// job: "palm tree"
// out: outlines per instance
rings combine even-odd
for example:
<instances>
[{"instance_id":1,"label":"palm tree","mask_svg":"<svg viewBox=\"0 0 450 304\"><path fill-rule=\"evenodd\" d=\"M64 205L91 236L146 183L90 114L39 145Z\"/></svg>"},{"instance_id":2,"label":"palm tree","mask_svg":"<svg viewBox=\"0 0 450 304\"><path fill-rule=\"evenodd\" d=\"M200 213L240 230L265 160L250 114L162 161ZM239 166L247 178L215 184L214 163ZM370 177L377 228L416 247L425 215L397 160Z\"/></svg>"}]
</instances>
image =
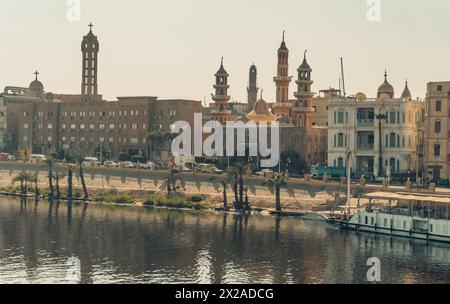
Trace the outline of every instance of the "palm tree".
<instances>
[{"instance_id":1,"label":"palm tree","mask_svg":"<svg viewBox=\"0 0 450 304\"><path fill-rule=\"evenodd\" d=\"M281 190L281 187L285 186L286 184L287 177L286 177L285 173L273 173L271 177L267 178L265 182L264 183L269 189L272 193L275 193L275 199L276 211L278 212L282 211L280 194Z\"/></svg>"},{"instance_id":2,"label":"palm tree","mask_svg":"<svg viewBox=\"0 0 450 304\"><path fill-rule=\"evenodd\" d=\"M38 186L38 174L36 174L33 176L34 180L35 187L34 188L35 196L35 200L38 200L38 198L40 194L40 192Z\"/></svg>"},{"instance_id":3,"label":"palm tree","mask_svg":"<svg viewBox=\"0 0 450 304\"><path fill-rule=\"evenodd\" d=\"M28 190L28 182L32 182L34 179L33 175L27 172L20 172L12 181L12 183L20 182L21 195L24 196L27 194Z\"/></svg>"},{"instance_id":4,"label":"palm tree","mask_svg":"<svg viewBox=\"0 0 450 304\"><path fill-rule=\"evenodd\" d=\"M79 170L80 180L82 185L84 196L84 201L87 201L89 197L84 177L83 171L82 158L80 158L78 164L79 162Z\"/></svg>"},{"instance_id":5,"label":"palm tree","mask_svg":"<svg viewBox=\"0 0 450 304\"><path fill-rule=\"evenodd\" d=\"M227 211L228 209L227 196L227 191L229 187L228 184L227 180L223 179L222 179L215 185L219 192L221 190L223 194L223 207L224 211Z\"/></svg>"},{"instance_id":6,"label":"palm tree","mask_svg":"<svg viewBox=\"0 0 450 304\"><path fill-rule=\"evenodd\" d=\"M235 163L232 167L231 166L228 172L229 177L234 181L233 188L233 189L235 193L235 203L236 209L240 210L243 208L244 200L244 186L243 175L245 174L247 167L244 163L240 162L237 162L239 163ZM239 192L238 190L239 187Z\"/></svg>"},{"instance_id":7,"label":"palm tree","mask_svg":"<svg viewBox=\"0 0 450 304\"><path fill-rule=\"evenodd\" d=\"M69 165L68 174L68 184L67 199L69 203L72 203L73 197L73 179L72 166Z\"/></svg>"},{"instance_id":8,"label":"palm tree","mask_svg":"<svg viewBox=\"0 0 450 304\"><path fill-rule=\"evenodd\" d=\"M53 179L53 160L52 158L48 158L46 161L46 162L48 166L48 170L49 188L49 193L48 197L49 201L52 201L54 196Z\"/></svg>"},{"instance_id":9,"label":"palm tree","mask_svg":"<svg viewBox=\"0 0 450 304\"><path fill-rule=\"evenodd\" d=\"M244 190L245 191L245 195L244 208L245 210L249 210L251 209L249 203L248 196L248 192L249 188L246 186Z\"/></svg>"}]
</instances>

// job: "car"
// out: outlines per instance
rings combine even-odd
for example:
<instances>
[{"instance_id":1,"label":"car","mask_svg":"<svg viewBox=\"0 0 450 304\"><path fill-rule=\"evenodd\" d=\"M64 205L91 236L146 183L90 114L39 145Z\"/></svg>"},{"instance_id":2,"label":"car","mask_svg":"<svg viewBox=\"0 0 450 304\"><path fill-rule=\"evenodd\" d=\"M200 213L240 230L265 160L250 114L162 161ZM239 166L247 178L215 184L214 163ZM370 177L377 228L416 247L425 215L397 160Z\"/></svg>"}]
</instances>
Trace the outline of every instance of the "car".
<instances>
[{"instance_id":1,"label":"car","mask_svg":"<svg viewBox=\"0 0 450 304\"><path fill-rule=\"evenodd\" d=\"M263 169L263 170L256 172L256 174L257 176L268 177L272 176L274 172L272 171L274 170L268 169Z\"/></svg>"},{"instance_id":2,"label":"car","mask_svg":"<svg viewBox=\"0 0 450 304\"><path fill-rule=\"evenodd\" d=\"M115 168L119 167L118 163L117 163L113 161L105 161L103 165L105 166L103 167Z\"/></svg>"},{"instance_id":3,"label":"car","mask_svg":"<svg viewBox=\"0 0 450 304\"><path fill-rule=\"evenodd\" d=\"M126 161L119 163L119 166L125 168L136 168L136 164L135 164L130 161Z\"/></svg>"}]
</instances>

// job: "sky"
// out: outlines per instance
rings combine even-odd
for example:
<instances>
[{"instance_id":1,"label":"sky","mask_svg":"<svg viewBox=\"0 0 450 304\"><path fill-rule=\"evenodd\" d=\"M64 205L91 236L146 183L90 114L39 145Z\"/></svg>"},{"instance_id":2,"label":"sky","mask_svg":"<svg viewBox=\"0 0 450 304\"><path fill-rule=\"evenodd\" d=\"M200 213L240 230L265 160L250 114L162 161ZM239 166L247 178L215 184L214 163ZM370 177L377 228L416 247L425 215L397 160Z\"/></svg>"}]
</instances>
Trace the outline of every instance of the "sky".
<instances>
[{"instance_id":1,"label":"sky","mask_svg":"<svg viewBox=\"0 0 450 304\"><path fill-rule=\"evenodd\" d=\"M79 94L81 89L81 39L89 31L88 24L92 22L100 43L98 92L110 101L119 96L157 96L161 98L180 98L211 101L212 85L222 57L229 76L231 100L246 102L249 66L254 62L258 69L258 86L264 89L264 100L273 101L275 97L273 78L276 72L277 50L280 45L283 30L286 30L286 42L290 52L289 73L296 78L296 69L301 63L306 48L309 65L313 68L314 91L338 86L340 74L340 57L344 57L346 90L348 95L363 92L370 97L374 96L378 87L383 81L384 70L387 69L389 82L395 87L397 97L402 91L407 77L413 97L425 98L427 82L450 80L450 40L448 36L448 22L450 15L450 1L444 0L198 0L134 0L122 1L100 0L80 0L80 20L66 17L76 6L77 0L0 0L0 37L0 88L10 85L27 86L33 79L35 69L40 71L39 77L48 92ZM378 12L372 1L379 2L380 22L366 17L369 12ZM291 98L296 89L294 81L291 85Z\"/></svg>"}]
</instances>

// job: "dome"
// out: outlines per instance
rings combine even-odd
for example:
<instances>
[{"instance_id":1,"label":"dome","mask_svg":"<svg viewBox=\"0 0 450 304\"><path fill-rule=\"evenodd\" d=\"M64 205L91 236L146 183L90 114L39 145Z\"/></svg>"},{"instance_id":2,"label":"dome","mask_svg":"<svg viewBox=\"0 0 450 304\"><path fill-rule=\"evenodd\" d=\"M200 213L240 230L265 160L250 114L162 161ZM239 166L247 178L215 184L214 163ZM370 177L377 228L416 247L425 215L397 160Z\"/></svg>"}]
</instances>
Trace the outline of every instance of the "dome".
<instances>
[{"instance_id":1,"label":"dome","mask_svg":"<svg viewBox=\"0 0 450 304\"><path fill-rule=\"evenodd\" d=\"M299 68L299 70L309 70L310 72L311 68L307 62L306 57L306 51L305 49L304 57L303 61Z\"/></svg>"},{"instance_id":2,"label":"dome","mask_svg":"<svg viewBox=\"0 0 450 304\"><path fill-rule=\"evenodd\" d=\"M279 122L281 124L292 124L291 120L286 115L283 115L279 116L276 120L276 122Z\"/></svg>"},{"instance_id":3,"label":"dome","mask_svg":"<svg viewBox=\"0 0 450 304\"><path fill-rule=\"evenodd\" d=\"M221 65L219 69L216 74L216 76L228 76L228 74L226 70L224 69L223 62L223 56L221 60Z\"/></svg>"},{"instance_id":4,"label":"dome","mask_svg":"<svg viewBox=\"0 0 450 304\"><path fill-rule=\"evenodd\" d=\"M247 118L250 120L260 122L260 121L271 122L275 120L275 115L273 115L267 103L262 97L262 90L261 93L261 97L254 105L253 110L249 113L247 114Z\"/></svg>"},{"instance_id":5,"label":"dome","mask_svg":"<svg viewBox=\"0 0 450 304\"><path fill-rule=\"evenodd\" d=\"M403 98L407 98L411 99L412 97L412 95L409 89L408 85L408 81L406 80L405 88L401 96Z\"/></svg>"},{"instance_id":6,"label":"dome","mask_svg":"<svg viewBox=\"0 0 450 304\"><path fill-rule=\"evenodd\" d=\"M40 81L36 80L32 82L31 81L29 88L31 91L36 92L43 92L44 90L43 84Z\"/></svg>"},{"instance_id":7,"label":"dome","mask_svg":"<svg viewBox=\"0 0 450 304\"><path fill-rule=\"evenodd\" d=\"M378 90L377 94L378 98L383 97L381 96L386 95L390 98L394 98L394 89L392 85L387 81L387 74L385 71L385 80L383 84L378 88Z\"/></svg>"}]
</instances>

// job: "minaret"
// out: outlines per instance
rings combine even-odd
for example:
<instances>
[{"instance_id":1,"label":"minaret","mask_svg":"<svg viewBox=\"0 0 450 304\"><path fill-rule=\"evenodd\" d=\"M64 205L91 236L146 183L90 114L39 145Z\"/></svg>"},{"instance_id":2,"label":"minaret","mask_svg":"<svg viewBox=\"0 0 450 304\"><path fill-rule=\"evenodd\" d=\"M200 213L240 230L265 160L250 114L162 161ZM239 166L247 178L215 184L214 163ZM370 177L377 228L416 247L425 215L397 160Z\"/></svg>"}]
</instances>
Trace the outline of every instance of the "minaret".
<instances>
[{"instance_id":1,"label":"minaret","mask_svg":"<svg viewBox=\"0 0 450 304\"><path fill-rule=\"evenodd\" d=\"M257 69L255 65L254 64L250 67L249 74L249 85L247 89L248 95L248 112L252 111L255 103L256 103L259 89L257 86Z\"/></svg>"},{"instance_id":2,"label":"minaret","mask_svg":"<svg viewBox=\"0 0 450 304\"><path fill-rule=\"evenodd\" d=\"M311 92L311 87L313 83L311 79L311 74L312 70L307 62L306 57L306 50L305 50L303 62L302 63L297 70L298 72L298 80L296 81L297 87L297 92L293 93L296 99L293 109L292 107L292 119L295 125L300 127L312 128L312 116L314 112L312 105L312 100L314 96L314 92Z\"/></svg>"},{"instance_id":3,"label":"minaret","mask_svg":"<svg viewBox=\"0 0 450 304\"><path fill-rule=\"evenodd\" d=\"M98 70L98 61L99 43L96 36L93 34L92 29L93 26L91 22L89 25L90 29L89 33L84 37L81 46L82 55L83 59L82 67L82 97L83 101L90 101L94 100L98 93L98 86L97 82Z\"/></svg>"},{"instance_id":4,"label":"minaret","mask_svg":"<svg viewBox=\"0 0 450 304\"><path fill-rule=\"evenodd\" d=\"M274 81L276 84L276 103L274 106L275 114L280 115L288 115L289 113L290 107L288 99L289 99L289 85L291 81L292 77L288 76L288 70L289 66L288 62L289 56L289 51L286 46L285 39L285 33L283 30L283 37L281 45L278 51L278 59L277 76L274 77Z\"/></svg>"},{"instance_id":5,"label":"minaret","mask_svg":"<svg viewBox=\"0 0 450 304\"><path fill-rule=\"evenodd\" d=\"M221 65L215 76L216 80L214 87L216 93L211 95L215 103L214 108L211 112L212 118L220 123L224 123L232 118L231 114L231 110L229 109L228 102L231 98L228 94L228 90L230 86L228 84L228 79L229 75L224 68L223 63L223 58L222 56Z\"/></svg>"}]
</instances>

